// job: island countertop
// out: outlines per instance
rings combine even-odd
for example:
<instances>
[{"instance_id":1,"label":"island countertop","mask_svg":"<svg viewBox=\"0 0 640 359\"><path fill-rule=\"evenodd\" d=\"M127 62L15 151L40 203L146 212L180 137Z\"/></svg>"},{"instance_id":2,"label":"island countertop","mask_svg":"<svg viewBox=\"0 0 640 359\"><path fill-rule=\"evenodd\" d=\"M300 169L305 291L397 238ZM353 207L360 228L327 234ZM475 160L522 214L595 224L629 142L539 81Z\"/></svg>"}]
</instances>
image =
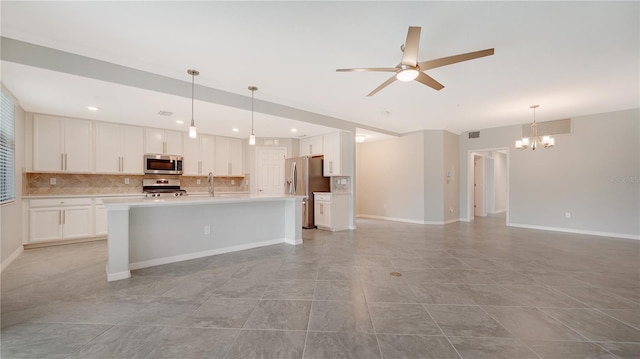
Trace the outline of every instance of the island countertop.
<instances>
[{"instance_id":1,"label":"island countertop","mask_svg":"<svg viewBox=\"0 0 640 359\"><path fill-rule=\"evenodd\" d=\"M131 270L274 244L283 243L294 245L302 244L302 208L304 196L280 195L276 196L240 194L213 196L194 196L153 198L108 198L102 199L108 214L108 249L107 280L111 281L129 278Z\"/></svg>"},{"instance_id":2,"label":"island countertop","mask_svg":"<svg viewBox=\"0 0 640 359\"><path fill-rule=\"evenodd\" d=\"M280 201L285 200L291 201L302 200L306 196L284 195L275 195L271 196L267 195L233 194L220 194L213 197L206 195L191 195L180 197L172 197L150 198L139 197L121 198L107 198L103 199L104 205L108 208L152 207L163 206L186 206L201 204L243 203L250 202Z\"/></svg>"}]
</instances>

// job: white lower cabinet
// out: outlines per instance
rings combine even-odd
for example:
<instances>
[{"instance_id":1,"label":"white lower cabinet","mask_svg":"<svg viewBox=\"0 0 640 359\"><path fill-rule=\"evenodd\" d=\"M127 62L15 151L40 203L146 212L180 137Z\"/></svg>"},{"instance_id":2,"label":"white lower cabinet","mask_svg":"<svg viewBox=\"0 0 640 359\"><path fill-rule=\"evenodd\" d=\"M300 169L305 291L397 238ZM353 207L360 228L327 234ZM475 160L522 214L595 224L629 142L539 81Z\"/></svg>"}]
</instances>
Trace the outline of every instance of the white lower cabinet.
<instances>
[{"instance_id":1,"label":"white lower cabinet","mask_svg":"<svg viewBox=\"0 0 640 359\"><path fill-rule=\"evenodd\" d=\"M96 198L95 202L94 213L94 236L107 236L107 210L103 203L101 198Z\"/></svg>"},{"instance_id":2,"label":"white lower cabinet","mask_svg":"<svg viewBox=\"0 0 640 359\"><path fill-rule=\"evenodd\" d=\"M56 199L38 199L30 200L29 207L29 242L37 242L90 237L93 236L92 224L93 220L92 203L92 198L60 198Z\"/></svg>"},{"instance_id":3,"label":"white lower cabinet","mask_svg":"<svg viewBox=\"0 0 640 359\"><path fill-rule=\"evenodd\" d=\"M349 196L348 194L337 194L326 192L314 192L314 217L315 225L320 229L332 231L339 231L349 229L348 202Z\"/></svg>"}]
</instances>

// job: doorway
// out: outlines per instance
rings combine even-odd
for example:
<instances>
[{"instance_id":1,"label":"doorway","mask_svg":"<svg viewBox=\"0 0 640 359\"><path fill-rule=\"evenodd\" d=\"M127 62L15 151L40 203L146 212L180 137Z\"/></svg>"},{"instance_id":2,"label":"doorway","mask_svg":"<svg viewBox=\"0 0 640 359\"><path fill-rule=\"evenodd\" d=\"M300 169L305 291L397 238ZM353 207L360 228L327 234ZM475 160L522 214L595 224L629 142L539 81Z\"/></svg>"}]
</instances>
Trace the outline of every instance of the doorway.
<instances>
[{"instance_id":1,"label":"doorway","mask_svg":"<svg viewBox=\"0 0 640 359\"><path fill-rule=\"evenodd\" d=\"M506 220L508 223L508 178L509 174L508 161L508 148L494 148L468 151L468 189L467 194L468 214L469 222L476 217L483 217L489 215L494 215L506 212Z\"/></svg>"},{"instance_id":2,"label":"doorway","mask_svg":"<svg viewBox=\"0 0 640 359\"><path fill-rule=\"evenodd\" d=\"M287 151L285 147L279 147L275 148L271 147L258 147L257 152L257 195L284 195L284 171L285 159Z\"/></svg>"}]
</instances>

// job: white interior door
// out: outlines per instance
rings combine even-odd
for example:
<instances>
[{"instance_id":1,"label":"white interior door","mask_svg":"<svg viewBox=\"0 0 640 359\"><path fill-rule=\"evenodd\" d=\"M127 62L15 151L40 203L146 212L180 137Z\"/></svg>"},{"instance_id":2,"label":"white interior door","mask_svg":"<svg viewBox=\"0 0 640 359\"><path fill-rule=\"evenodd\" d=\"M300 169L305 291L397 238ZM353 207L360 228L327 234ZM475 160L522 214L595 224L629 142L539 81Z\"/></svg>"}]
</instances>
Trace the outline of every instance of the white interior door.
<instances>
[{"instance_id":1,"label":"white interior door","mask_svg":"<svg viewBox=\"0 0 640 359\"><path fill-rule=\"evenodd\" d=\"M280 195L284 194L284 169L286 153L286 148L257 148L257 190L259 195Z\"/></svg>"},{"instance_id":2,"label":"white interior door","mask_svg":"<svg viewBox=\"0 0 640 359\"><path fill-rule=\"evenodd\" d=\"M484 157L480 156L474 156L474 216L486 216L485 199L485 164Z\"/></svg>"}]
</instances>

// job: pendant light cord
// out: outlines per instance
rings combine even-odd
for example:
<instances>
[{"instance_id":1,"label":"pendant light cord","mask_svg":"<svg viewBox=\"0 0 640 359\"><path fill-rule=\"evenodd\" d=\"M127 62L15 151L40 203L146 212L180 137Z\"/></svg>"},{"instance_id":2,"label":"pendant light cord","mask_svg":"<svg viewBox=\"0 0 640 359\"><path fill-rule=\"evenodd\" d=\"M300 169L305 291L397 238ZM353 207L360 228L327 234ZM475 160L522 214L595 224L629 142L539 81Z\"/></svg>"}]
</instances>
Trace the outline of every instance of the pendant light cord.
<instances>
[{"instance_id":1,"label":"pendant light cord","mask_svg":"<svg viewBox=\"0 0 640 359\"><path fill-rule=\"evenodd\" d=\"M194 126L194 84L195 72L192 72L192 113L191 126Z\"/></svg>"}]
</instances>

